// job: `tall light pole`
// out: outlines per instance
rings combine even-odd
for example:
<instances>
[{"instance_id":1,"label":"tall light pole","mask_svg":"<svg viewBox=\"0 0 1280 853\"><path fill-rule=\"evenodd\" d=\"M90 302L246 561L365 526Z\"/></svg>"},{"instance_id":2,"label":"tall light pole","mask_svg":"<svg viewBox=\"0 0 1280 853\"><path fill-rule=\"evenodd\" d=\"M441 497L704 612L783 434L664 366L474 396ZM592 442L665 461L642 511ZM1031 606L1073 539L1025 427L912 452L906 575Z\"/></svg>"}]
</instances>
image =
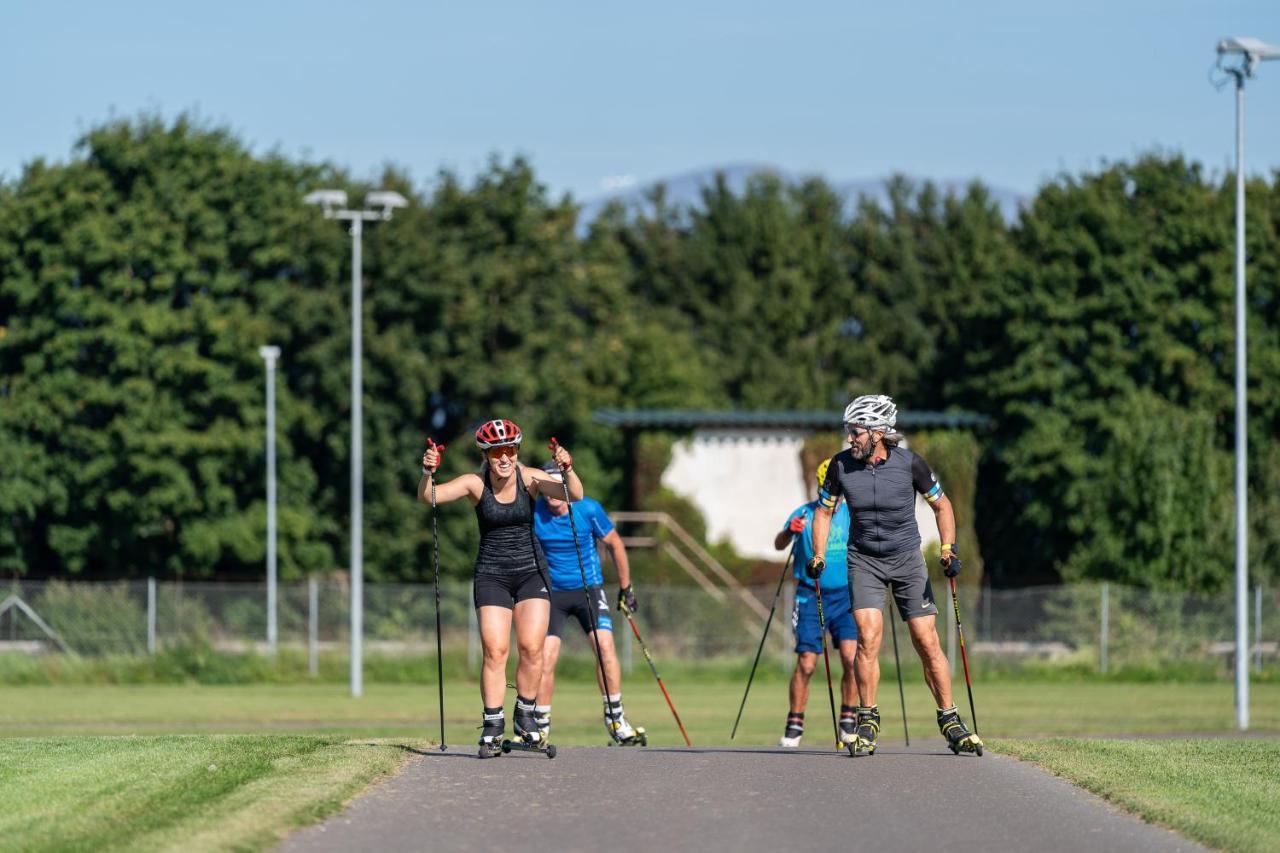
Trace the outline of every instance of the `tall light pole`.
<instances>
[{"instance_id":1,"label":"tall light pole","mask_svg":"<svg viewBox=\"0 0 1280 853\"><path fill-rule=\"evenodd\" d=\"M267 345L259 348L259 355L264 359L266 367L266 407L267 411L266 430L267 467L267 638L269 655L273 657L277 654L278 636L277 609L277 515L275 413L275 374L277 362L281 352L279 347Z\"/></svg>"},{"instance_id":2,"label":"tall light pole","mask_svg":"<svg viewBox=\"0 0 1280 853\"><path fill-rule=\"evenodd\" d=\"M311 192L304 197L304 203L321 205L325 218L349 221L352 240L351 411L350 520L350 692L353 697L361 697L363 690L362 665L362 427L362 316L361 257L363 225L364 221L389 220L395 209L407 206L407 200L397 192L377 191L366 194L363 210L347 209L347 194L340 190L325 189Z\"/></svg>"},{"instance_id":3,"label":"tall light pole","mask_svg":"<svg viewBox=\"0 0 1280 853\"><path fill-rule=\"evenodd\" d=\"M1245 253L1244 92L1245 79L1252 77L1260 61L1280 58L1280 48L1253 38L1238 37L1220 40L1217 46L1219 67L1234 78L1236 91L1236 218L1235 299L1236 343L1235 430L1236 550L1235 556L1236 616L1235 694L1237 727L1247 731L1249 724L1248 633L1247 395ZM1242 56L1242 63L1235 67L1222 67L1222 60L1229 55Z\"/></svg>"}]
</instances>

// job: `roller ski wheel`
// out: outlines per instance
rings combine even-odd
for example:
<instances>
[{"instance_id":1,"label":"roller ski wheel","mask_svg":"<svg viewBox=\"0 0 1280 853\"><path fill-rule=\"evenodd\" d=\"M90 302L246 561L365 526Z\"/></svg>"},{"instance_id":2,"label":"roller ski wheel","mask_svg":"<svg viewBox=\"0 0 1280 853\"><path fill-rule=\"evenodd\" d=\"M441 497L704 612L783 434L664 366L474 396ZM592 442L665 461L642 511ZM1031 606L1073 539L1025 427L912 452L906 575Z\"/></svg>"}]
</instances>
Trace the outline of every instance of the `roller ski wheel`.
<instances>
[{"instance_id":1,"label":"roller ski wheel","mask_svg":"<svg viewBox=\"0 0 1280 853\"><path fill-rule=\"evenodd\" d=\"M860 705L857 709L856 727L854 737L851 741L847 742L846 747L850 755L855 757L875 755L878 744L878 736L880 729L880 717L877 706L864 707Z\"/></svg>"},{"instance_id":2,"label":"roller ski wheel","mask_svg":"<svg viewBox=\"0 0 1280 853\"><path fill-rule=\"evenodd\" d=\"M962 753L970 753L981 757L984 752L984 744L976 734L969 732L956 709L952 708L938 713L938 723L941 732L946 739L949 747L956 756Z\"/></svg>"},{"instance_id":3,"label":"roller ski wheel","mask_svg":"<svg viewBox=\"0 0 1280 853\"><path fill-rule=\"evenodd\" d=\"M499 757L509 751L505 741L500 743L496 741L492 742L486 742L482 741L479 746L478 753L478 758L483 759L494 758Z\"/></svg>"}]
</instances>

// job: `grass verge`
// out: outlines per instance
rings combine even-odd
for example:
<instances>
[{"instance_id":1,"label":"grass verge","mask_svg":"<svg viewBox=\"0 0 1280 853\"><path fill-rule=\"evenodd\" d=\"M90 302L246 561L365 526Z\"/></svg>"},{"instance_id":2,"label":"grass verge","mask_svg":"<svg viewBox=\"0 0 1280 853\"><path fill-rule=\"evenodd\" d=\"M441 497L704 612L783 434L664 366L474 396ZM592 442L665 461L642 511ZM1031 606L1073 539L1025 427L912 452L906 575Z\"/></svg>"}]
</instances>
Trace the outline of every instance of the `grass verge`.
<instances>
[{"instance_id":1,"label":"grass verge","mask_svg":"<svg viewBox=\"0 0 1280 853\"><path fill-rule=\"evenodd\" d=\"M166 735L162 736L23 738L0 739L0 847L15 843L21 850L259 850L274 845L288 830L311 823L331 813L376 778L397 768L410 753L403 745L386 742L354 742L322 736L218 735Z\"/></svg>"},{"instance_id":2,"label":"grass verge","mask_svg":"<svg viewBox=\"0 0 1280 853\"><path fill-rule=\"evenodd\" d=\"M1032 762L1153 822L1162 824L1211 847L1230 851L1275 851L1280 847L1280 740L1088 740L1057 738L1043 741L1000 740L992 744L999 751Z\"/></svg>"}]
</instances>

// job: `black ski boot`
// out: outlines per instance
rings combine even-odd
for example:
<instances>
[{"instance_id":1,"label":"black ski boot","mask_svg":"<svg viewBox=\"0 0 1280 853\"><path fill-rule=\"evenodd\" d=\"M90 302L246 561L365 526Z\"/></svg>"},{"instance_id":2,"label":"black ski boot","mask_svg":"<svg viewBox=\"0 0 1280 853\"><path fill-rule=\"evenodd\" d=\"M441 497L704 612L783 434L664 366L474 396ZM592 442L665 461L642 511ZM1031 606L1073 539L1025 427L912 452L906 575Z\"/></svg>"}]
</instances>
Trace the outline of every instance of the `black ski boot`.
<instances>
[{"instance_id":1,"label":"black ski boot","mask_svg":"<svg viewBox=\"0 0 1280 853\"><path fill-rule=\"evenodd\" d=\"M855 739L846 746L850 756L869 756L875 754L880 728L880 717L877 704L872 706L857 706L856 711L856 718Z\"/></svg>"},{"instance_id":2,"label":"black ski boot","mask_svg":"<svg viewBox=\"0 0 1280 853\"><path fill-rule=\"evenodd\" d=\"M540 752L553 759L557 756L556 747L547 741L540 726L534 703L534 701L517 696L513 720L513 728L518 740L503 740L500 746L502 752L520 751L525 752Z\"/></svg>"},{"instance_id":3,"label":"black ski boot","mask_svg":"<svg viewBox=\"0 0 1280 853\"><path fill-rule=\"evenodd\" d=\"M544 740L535 709L534 701L517 696L513 717L513 728L516 735L519 739L530 745L541 745Z\"/></svg>"},{"instance_id":4,"label":"black ski boot","mask_svg":"<svg viewBox=\"0 0 1280 853\"><path fill-rule=\"evenodd\" d=\"M855 742L857 737L857 706L842 705L840 714L839 725L840 738L841 742L847 749L848 744Z\"/></svg>"},{"instance_id":5,"label":"black ski boot","mask_svg":"<svg viewBox=\"0 0 1280 853\"><path fill-rule=\"evenodd\" d=\"M501 747L505 728L505 716L502 707L492 708L485 707L483 715L482 730L479 745L478 757L482 759L496 757L504 754Z\"/></svg>"},{"instance_id":6,"label":"black ski boot","mask_svg":"<svg viewBox=\"0 0 1280 853\"><path fill-rule=\"evenodd\" d=\"M984 744L977 735L968 731L955 706L944 710L938 710L937 715L938 724L941 732L947 740L949 748L958 755L962 752L974 753L979 756L983 755Z\"/></svg>"},{"instance_id":7,"label":"black ski boot","mask_svg":"<svg viewBox=\"0 0 1280 853\"><path fill-rule=\"evenodd\" d=\"M783 734L778 743L779 748L798 748L804 733L804 712L789 712Z\"/></svg>"}]
</instances>

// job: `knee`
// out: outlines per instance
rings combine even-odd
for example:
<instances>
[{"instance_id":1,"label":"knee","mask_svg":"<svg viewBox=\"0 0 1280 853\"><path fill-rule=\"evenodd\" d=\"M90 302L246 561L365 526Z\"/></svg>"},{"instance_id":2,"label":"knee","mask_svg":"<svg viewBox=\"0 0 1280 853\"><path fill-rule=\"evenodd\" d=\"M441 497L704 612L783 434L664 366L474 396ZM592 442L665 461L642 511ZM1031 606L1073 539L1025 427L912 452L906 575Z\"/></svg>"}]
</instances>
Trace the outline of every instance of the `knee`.
<instances>
[{"instance_id":1,"label":"knee","mask_svg":"<svg viewBox=\"0 0 1280 853\"><path fill-rule=\"evenodd\" d=\"M519 653L521 662L531 665L543 666L544 661L544 648L543 643L539 642L519 643Z\"/></svg>"},{"instance_id":2,"label":"knee","mask_svg":"<svg viewBox=\"0 0 1280 853\"><path fill-rule=\"evenodd\" d=\"M816 656L810 655L803 655L798 658L797 665L797 670L801 675L807 679L811 677L816 669Z\"/></svg>"},{"instance_id":3,"label":"knee","mask_svg":"<svg viewBox=\"0 0 1280 853\"><path fill-rule=\"evenodd\" d=\"M508 658L509 652L509 646L506 644L485 645L483 651L484 665L487 667L504 667Z\"/></svg>"}]
</instances>

